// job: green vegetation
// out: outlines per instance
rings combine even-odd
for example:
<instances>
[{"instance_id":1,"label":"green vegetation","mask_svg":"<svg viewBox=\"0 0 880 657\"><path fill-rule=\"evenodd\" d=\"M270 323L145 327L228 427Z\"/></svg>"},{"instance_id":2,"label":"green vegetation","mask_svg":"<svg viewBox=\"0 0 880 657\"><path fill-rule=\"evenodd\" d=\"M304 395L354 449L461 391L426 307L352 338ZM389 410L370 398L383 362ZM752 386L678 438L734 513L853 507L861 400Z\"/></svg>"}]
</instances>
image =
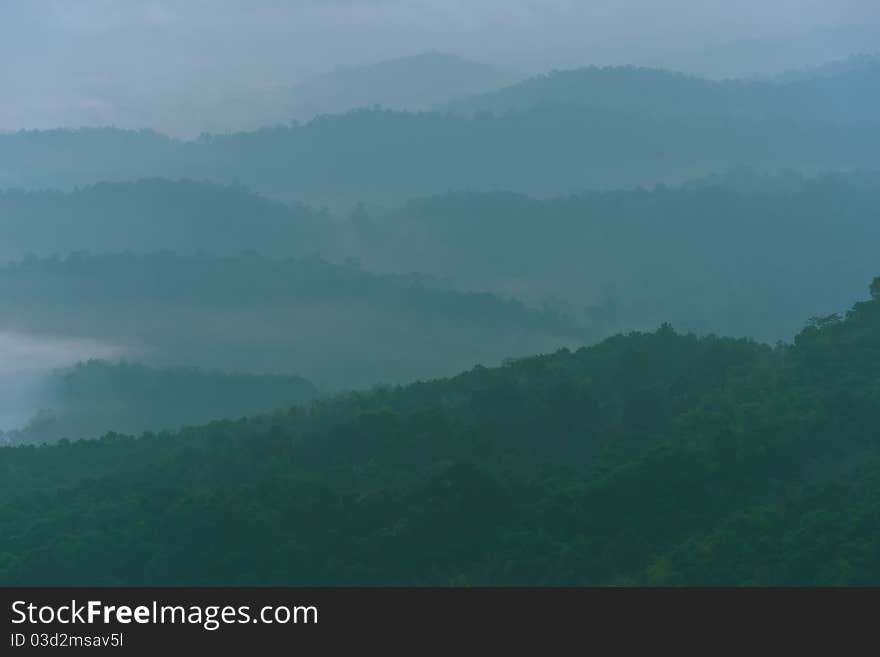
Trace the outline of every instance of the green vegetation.
<instances>
[{"instance_id":1,"label":"green vegetation","mask_svg":"<svg viewBox=\"0 0 880 657\"><path fill-rule=\"evenodd\" d=\"M634 67L592 67L554 72L523 81L509 87L452 103L449 108L459 112L506 112L526 109L541 104L557 104L591 106L670 117L725 116L733 118L788 119L801 123L812 122L875 126L880 105L880 59L867 57L840 64L838 68L829 67L795 79L759 80L730 79L715 81L663 70Z\"/></svg>"},{"instance_id":2,"label":"green vegetation","mask_svg":"<svg viewBox=\"0 0 880 657\"><path fill-rule=\"evenodd\" d=\"M192 106L144 86L121 107L97 74L46 96L45 116L127 116L139 124L218 129L189 141L151 132L104 127L0 133L0 585L880 585L880 278L864 301L864 283L877 275L880 238L880 65L876 57L854 58L768 80L711 80L633 66L559 71L504 88L508 75L487 66L435 53L334 72L304 84L212 89L210 67L191 82ZM754 61L757 45L735 45L704 57ZM314 62L276 62L308 71ZM451 102L458 93L493 91Z\"/></svg>"},{"instance_id":3,"label":"green vegetation","mask_svg":"<svg viewBox=\"0 0 880 657\"><path fill-rule=\"evenodd\" d=\"M684 330L753 337L764 341L790 340L810 315L848 306L860 297L864 281L876 272L875 244L880 242L880 176L863 172L806 178L793 173L768 177L740 171L698 180L683 186L581 193L575 196L542 200L515 193L459 192L412 200L391 209L362 204L343 216L270 201L243 188L185 181L147 180L136 183L100 184L68 194L53 192L8 192L0 194L1 253L15 260L30 252L43 256L74 251L152 253L163 249L187 255L202 253L235 257L249 250L277 258L303 258L317 253L333 263L358 262L368 271L428 274L461 291L482 290L540 307L546 304L590 327L591 339L668 322ZM276 295L280 285L319 297L332 293L332 281L317 279L307 268L220 260L185 274L182 290L171 272L182 272L172 259L169 265L153 258L143 262L144 272L156 268L170 294L186 294L197 305L221 295L228 306L244 295L253 299ZM115 297L135 299L146 282L131 279L140 265L117 271L106 261L101 272ZM373 277L348 269L339 270L339 285L352 286L355 279L388 286L388 277ZM221 265L231 273L216 281ZM402 303L382 301L391 311ZM360 299L380 299L364 290ZM65 275L60 269L51 275L58 281ZM454 312L474 317L462 307ZM460 369L473 364L462 359Z\"/></svg>"},{"instance_id":4,"label":"green vegetation","mask_svg":"<svg viewBox=\"0 0 880 657\"><path fill-rule=\"evenodd\" d=\"M318 390L309 382L297 376L266 375L208 372L190 368L159 370L134 363L110 363L92 360L55 373L49 383L48 400L52 407L42 411L22 429L1 434L0 438L15 444L53 442L63 438L74 439L101 435L111 430L135 434L150 430L177 429L187 425L202 424L215 419L235 418L264 412L317 398Z\"/></svg>"},{"instance_id":5,"label":"green vegetation","mask_svg":"<svg viewBox=\"0 0 880 657\"><path fill-rule=\"evenodd\" d=\"M241 186L223 186L201 182L155 179L121 183L100 183L70 192L10 190L0 191L0 258L17 259L29 253L44 256L81 251L100 253L129 251L147 253L165 250L191 254L200 252L235 256L252 249L269 256L300 257L320 251L320 233L330 221L326 215L299 205L287 206L257 195Z\"/></svg>"},{"instance_id":6,"label":"green vegetation","mask_svg":"<svg viewBox=\"0 0 880 657\"><path fill-rule=\"evenodd\" d=\"M791 340L809 316L849 306L861 297L864 282L876 274L880 226L880 177L867 174L825 175L807 179L794 174L764 177L741 171L677 187L584 193L566 198L536 199L513 193L458 193L411 201L397 210L373 212L368 208L352 218L353 232L363 235L357 248L367 267L427 273L454 280L460 287L508 294L534 304L554 299L560 308L603 334L648 329L667 321L684 330L753 337L764 341Z\"/></svg>"},{"instance_id":7,"label":"green vegetation","mask_svg":"<svg viewBox=\"0 0 880 657\"><path fill-rule=\"evenodd\" d=\"M592 338L589 331L556 311L530 308L517 301L485 293L461 292L433 278L414 274L378 275L365 272L354 263L334 265L317 258L279 260L251 254L232 257L188 256L160 253L101 255L73 254L63 258L27 258L0 268L0 331L37 335L46 334L85 338L116 346L131 358L162 367L183 365L215 370L263 373L297 373L325 389L345 389L452 374L476 363L498 364L508 357L553 351L562 346L583 344Z\"/></svg>"},{"instance_id":8,"label":"green vegetation","mask_svg":"<svg viewBox=\"0 0 880 657\"><path fill-rule=\"evenodd\" d=\"M616 336L593 347L516 361L495 369L477 368L453 378L344 396L249 419L136 438L110 434L99 440L0 450L0 582L7 584L793 584L878 584L880 469L876 431L880 420L880 278L871 285L872 300L858 304L844 316L816 317L791 345L771 348L749 341L676 334L668 325L654 332Z\"/></svg>"},{"instance_id":9,"label":"green vegetation","mask_svg":"<svg viewBox=\"0 0 880 657\"><path fill-rule=\"evenodd\" d=\"M5 187L64 188L93 184L96 180L119 181L157 177L203 179L226 184L239 182L279 200L338 208L364 202L395 203L402 199L463 189L490 191L501 189L539 196L578 193L585 189L673 183L740 165L770 171L790 168L806 172L877 167L880 141L875 125L710 115L667 117L592 106L542 104L525 110L496 115L481 113L472 118L437 112L413 113L373 109L319 117L306 124L279 125L250 132L207 135L195 142L176 141L153 133L105 129L29 132L0 135L0 183Z\"/></svg>"}]
</instances>

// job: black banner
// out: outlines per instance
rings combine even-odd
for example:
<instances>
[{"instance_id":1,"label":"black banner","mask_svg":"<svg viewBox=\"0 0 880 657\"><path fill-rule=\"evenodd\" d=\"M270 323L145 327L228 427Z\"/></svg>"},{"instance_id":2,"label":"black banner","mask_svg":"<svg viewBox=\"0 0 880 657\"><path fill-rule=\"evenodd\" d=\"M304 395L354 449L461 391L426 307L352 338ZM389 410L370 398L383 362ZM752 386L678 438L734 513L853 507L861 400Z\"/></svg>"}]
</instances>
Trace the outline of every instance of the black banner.
<instances>
[{"instance_id":1,"label":"black banner","mask_svg":"<svg viewBox=\"0 0 880 657\"><path fill-rule=\"evenodd\" d=\"M872 627L873 601L880 599L879 591L857 590L568 589L286 588L28 588L1 588L5 634L1 654L62 650L164 651L174 654L187 651L234 650L329 650L356 647L369 651L391 647L416 652L439 647L467 654L474 640L547 654L546 646L579 645L585 649L611 641L619 649L644 643L671 646L711 633L718 646L749 637L756 639L770 635L802 639L842 619L847 627L843 637L854 641L859 627Z\"/></svg>"}]
</instances>

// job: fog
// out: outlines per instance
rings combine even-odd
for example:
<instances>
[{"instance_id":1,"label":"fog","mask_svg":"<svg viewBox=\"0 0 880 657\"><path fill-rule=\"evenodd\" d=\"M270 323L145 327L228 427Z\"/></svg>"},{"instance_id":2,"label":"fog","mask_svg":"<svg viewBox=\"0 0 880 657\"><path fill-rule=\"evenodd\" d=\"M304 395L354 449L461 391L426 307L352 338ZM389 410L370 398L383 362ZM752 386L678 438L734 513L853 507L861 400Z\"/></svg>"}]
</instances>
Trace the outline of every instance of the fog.
<instances>
[{"instance_id":1,"label":"fog","mask_svg":"<svg viewBox=\"0 0 880 657\"><path fill-rule=\"evenodd\" d=\"M877 585L880 581L880 441L880 1L869 0L0 0L0 586L488 586Z\"/></svg>"},{"instance_id":2,"label":"fog","mask_svg":"<svg viewBox=\"0 0 880 657\"><path fill-rule=\"evenodd\" d=\"M137 432L267 410L340 391L454 375L471 367L592 343L615 333L651 329L666 321L695 332L790 341L813 312L834 312L858 299L874 269L880 177L853 172L880 169L877 126L880 62L871 56L880 40L880 7L872 0L811 1L629 0L576 1L426 0L235 1L9 0L0 9L0 430L19 429L13 443L95 436L110 430ZM18 131L112 125L124 130ZM594 68L635 64L652 70Z\"/></svg>"},{"instance_id":3,"label":"fog","mask_svg":"<svg viewBox=\"0 0 880 657\"><path fill-rule=\"evenodd\" d=\"M122 347L87 339L78 339L0 331L0 432L19 428L36 413L52 401L48 387L47 377L53 370L70 366L80 361L95 358L119 358L127 352Z\"/></svg>"},{"instance_id":4,"label":"fog","mask_svg":"<svg viewBox=\"0 0 880 657\"><path fill-rule=\"evenodd\" d=\"M305 0L284 3L276 0L211 0L128 2L124 0L41 1L9 0L0 5L0 129L112 124L127 127L148 127L188 137L206 130L250 128L262 120L303 119L304 111L273 113L253 100L257 95L294 87L340 67L357 67L429 51L444 52L498 68L511 76L526 76L552 69L598 64L665 65L706 75L771 74L792 66L809 66L870 49L877 41L880 6L872 0L787 0L727 2L720 0L606 0L587 2L576 0Z\"/></svg>"}]
</instances>

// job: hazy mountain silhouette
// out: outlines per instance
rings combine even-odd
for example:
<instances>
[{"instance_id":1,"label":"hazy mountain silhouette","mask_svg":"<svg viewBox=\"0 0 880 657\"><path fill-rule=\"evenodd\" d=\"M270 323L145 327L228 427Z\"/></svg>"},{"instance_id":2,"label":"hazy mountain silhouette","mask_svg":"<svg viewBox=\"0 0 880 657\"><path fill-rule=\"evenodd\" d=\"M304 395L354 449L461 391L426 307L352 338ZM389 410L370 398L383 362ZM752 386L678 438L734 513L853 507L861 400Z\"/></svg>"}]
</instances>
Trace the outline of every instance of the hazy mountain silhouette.
<instances>
[{"instance_id":1,"label":"hazy mountain silhouette","mask_svg":"<svg viewBox=\"0 0 880 657\"><path fill-rule=\"evenodd\" d=\"M102 180L122 181L155 177L205 179L227 184L238 182L279 200L348 209L359 201L395 204L406 198L442 193L455 189L514 190L537 197L574 193L589 189L672 183L736 167L751 167L762 171L876 168L880 163L880 134L875 123L838 123L823 119L819 108L805 107L804 113L814 119L733 117L707 114L668 117L604 107L545 104L524 111L471 118L441 113L411 113L382 110L361 110L342 115L323 116L303 126L278 126L250 132L208 136L198 142L180 142L153 133L101 129L0 134L0 187L69 188ZM831 114L852 107L843 97L831 96L821 104Z\"/></svg>"},{"instance_id":2,"label":"hazy mountain silhouette","mask_svg":"<svg viewBox=\"0 0 880 657\"><path fill-rule=\"evenodd\" d=\"M8 190L0 192L0 260L17 259L29 253L42 256L82 251L95 253L125 251L147 253L165 250L191 254L202 252L220 255L236 255L248 250L283 257L308 255L320 251L322 234L333 226L328 215L301 205L286 205L261 196L240 185L222 185L184 180L146 179L128 183L98 183L69 192Z\"/></svg>"},{"instance_id":3,"label":"hazy mountain silhouette","mask_svg":"<svg viewBox=\"0 0 880 657\"><path fill-rule=\"evenodd\" d=\"M661 58L663 66L686 71L692 74L716 78L763 77L777 75L786 71L823 65L836 60L844 59L859 53L875 51L880 43L880 23L866 23L820 28L786 38L745 38Z\"/></svg>"},{"instance_id":4,"label":"hazy mountain silhouette","mask_svg":"<svg viewBox=\"0 0 880 657\"><path fill-rule=\"evenodd\" d=\"M295 119L308 119L321 114L341 113L353 109L376 106L398 109L425 110L458 97L487 91L510 84L517 76L491 66L444 53L431 52L384 61L373 65L341 68L279 92L280 98L290 110Z\"/></svg>"},{"instance_id":5,"label":"hazy mountain silhouette","mask_svg":"<svg viewBox=\"0 0 880 657\"><path fill-rule=\"evenodd\" d=\"M876 124L880 115L880 61L875 57L862 57L807 73L771 81L726 80L716 81L664 70L633 67L591 67L550 73L525 80L506 88L454 102L447 107L463 113L522 111L543 104L573 104L644 113L664 117L706 115L833 123L862 122Z\"/></svg>"}]
</instances>

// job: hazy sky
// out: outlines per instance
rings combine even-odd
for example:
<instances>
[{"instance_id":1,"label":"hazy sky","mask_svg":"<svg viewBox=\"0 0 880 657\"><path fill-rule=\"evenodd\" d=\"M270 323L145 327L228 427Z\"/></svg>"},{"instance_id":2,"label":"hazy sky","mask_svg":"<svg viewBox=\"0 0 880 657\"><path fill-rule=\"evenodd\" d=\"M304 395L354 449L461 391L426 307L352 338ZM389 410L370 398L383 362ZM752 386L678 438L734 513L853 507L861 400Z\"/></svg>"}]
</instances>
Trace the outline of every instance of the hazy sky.
<instances>
[{"instance_id":1,"label":"hazy sky","mask_svg":"<svg viewBox=\"0 0 880 657\"><path fill-rule=\"evenodd\" d=\"M129 99L132 105L177 94L210 93L295 81L337 67L430 50L446 51L528 73L548 68L593 63L649 62L659 53L692 50L743 38L775 39L833 26L880 22L880 2L873 0L568 0L0 0L0 128L14 128L30 119L55 116L62 106L82 111Z\"/></svg>"}]
</instances>

